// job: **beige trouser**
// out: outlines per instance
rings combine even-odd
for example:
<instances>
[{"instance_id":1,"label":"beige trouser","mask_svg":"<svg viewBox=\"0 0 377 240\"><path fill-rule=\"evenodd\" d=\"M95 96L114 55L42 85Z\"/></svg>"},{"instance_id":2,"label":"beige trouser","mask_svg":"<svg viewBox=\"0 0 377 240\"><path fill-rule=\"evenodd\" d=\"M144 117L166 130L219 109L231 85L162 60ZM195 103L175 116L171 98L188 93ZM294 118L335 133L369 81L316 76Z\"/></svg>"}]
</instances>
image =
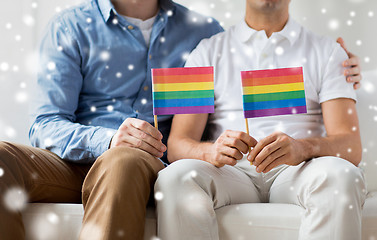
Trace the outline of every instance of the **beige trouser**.
<instances>
[{"instance_id":1,"label":"beige trouser","mask_svg":"<svg viewBox=\"0 0 377 240\"><path fill-rule=\"evenodd\" d=\"M158 224L158 235L162 240L191 239L202 240L219 239L217 222L214 210L223 206L232 204L268 202L275 203L287 203L299 205L304 209L299 234L299 239L333 240L356 240L361 239L361 213L366 193L364 179L361 170L345 160L334 157L321 157L301 164L297 166L280 166L265 174L260 174L255 171L255 167L250 165L247 160L241 160L235 167L227 166L218 168L204 161L188 159L175 162L160 172L155 185L155 192L162 193L163 199L157 202ZM253 239L253 236L247 236L246 239Z\"/></svg>"},{"instance_id":2,"label":"beige trouser","mask_svg":"<svg viewBox=\"0 0 377 240\"><path fill-rule=\"evenodd\" d=\"M83 226L79 239L99 239L103 240L110 239L126 239L135 240L143 238L146 207L158 171L162 169L163 165L160 161L144 151L126 147L117 147L107 151L97 159L93 165L81 165L67 162L62 160L56 155L48 151L32 147L4 142L0 142L0 164L3 174L0 178L0 240L21 240L25 238L24 228L20 211L10 211L3 202L8 190L16 188L24 189L30 202L83 203L85 211L83 221Z\"/></svg>"}]
</instances>

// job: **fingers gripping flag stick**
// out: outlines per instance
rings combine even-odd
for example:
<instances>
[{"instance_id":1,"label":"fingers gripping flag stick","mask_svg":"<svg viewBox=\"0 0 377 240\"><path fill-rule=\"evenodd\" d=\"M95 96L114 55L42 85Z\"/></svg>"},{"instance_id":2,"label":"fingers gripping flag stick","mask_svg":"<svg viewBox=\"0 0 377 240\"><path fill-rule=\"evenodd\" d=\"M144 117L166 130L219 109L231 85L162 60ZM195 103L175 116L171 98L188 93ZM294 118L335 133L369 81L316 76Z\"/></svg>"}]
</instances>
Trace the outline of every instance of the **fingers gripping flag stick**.
<instances>
[{"instance_id":1,"label":"fingers gripping flag stick","mask_svg":"<svg viewBox=\"0 0 377 240\"><path fill-rule=\"evenodd\" d=\"M170 68L152 69L153 97L153 113L155 116L155 127L157 123L157 119L156 115L187 114L208 113L214 113L214 75L213 67L188 67L186 68Z\"/></svg>"},{"instance_id":2,"label":"fingers gripping flag stick","mask_svg":"<svg viewBox=\"0 0 377 240\"><path fill-rule=\"evenodd\" d=\"M251 118L271 116L294 114L307 113L304 84L303 79L303 72L302 67L297 67L295 68L286 68L250 71L242 71L241 73L243 93L243 104L245 120L248 134L249 131L247 122L247 118Z\"/></svg>"}]
</instances>

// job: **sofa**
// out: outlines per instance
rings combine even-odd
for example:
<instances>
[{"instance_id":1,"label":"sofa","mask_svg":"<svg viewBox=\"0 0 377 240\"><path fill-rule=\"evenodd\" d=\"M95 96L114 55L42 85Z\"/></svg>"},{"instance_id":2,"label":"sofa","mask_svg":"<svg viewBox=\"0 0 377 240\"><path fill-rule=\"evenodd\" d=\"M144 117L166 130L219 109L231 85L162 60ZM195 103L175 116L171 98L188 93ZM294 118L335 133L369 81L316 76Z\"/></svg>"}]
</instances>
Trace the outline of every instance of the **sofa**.
<instances>
[{"instance_id":1,"label":"sofa","mask_svg":"<svg viewBox=\"0 0 377 240\"><path fill-rule=\"evenodd\" d=\"M300 220L302 210L299 206L287 204L276 204L263 203L259 204L241 204L225 206L216 210L219 227L220 239L235 239L240 240L245 239L261 239L265 240L274 239L285 240L297 239ZM377 240L377 70L363 73L364 80L361 89L357 91L358 99L357 108L359 116L360 125L363 147L363 159L359 166L365 171L368 195L363 209L362 226L362 240ZM23 213L23 219L25 224L26 238L30 240L64 240L77 239L80 230L83 213L83 208L81 204L47 203L29 203ZM148 208L145 224L145 234L144 239L158 239L156 235L156 217L154 208Z\"/></svg>"}]
</instances>

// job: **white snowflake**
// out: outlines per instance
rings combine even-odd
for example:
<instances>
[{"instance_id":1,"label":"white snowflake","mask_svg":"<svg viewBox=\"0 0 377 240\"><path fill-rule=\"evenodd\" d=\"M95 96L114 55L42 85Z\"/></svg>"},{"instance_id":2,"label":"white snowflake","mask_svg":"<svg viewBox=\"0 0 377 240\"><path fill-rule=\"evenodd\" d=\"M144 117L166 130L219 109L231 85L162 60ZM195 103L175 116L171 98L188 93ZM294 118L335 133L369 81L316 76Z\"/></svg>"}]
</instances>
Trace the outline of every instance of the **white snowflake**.
<instances>
[{"instance_id":1,"label":"white snowflake","mask_svg":"<svg viewBox=\"0 0 377 240\"><path fill-rule=\"evenodd\" d=\"M16 212L17 211L22 211L26 206L28 197L27 196L26 192L21 188L17 187L12 187L14 188L10 188L5 192L3 202L4 200L5 206L6 206L8 210Z\"/></svg>"},{"instance_id":2,"label":"white snowflake","mask_svg":"<svg viewBox=\"0 0 377 240\"><path fill-rule=\"evenodd\" d=\"M21 92L17 92L15 95L15 98L18 103L23 103L27 101L28 97L27 93L23 91L19 91Z\"/></svg>"},{"instance_id":3,"label":"white snowflake","mask_svg":"<svg viewBox=\"0 0 377 240\"><path fill-rule=\"evenodd\" d=\"M31 5L31 7L35 9L35 8L39 7L38 6L37 2L32 2Z\"/></svg>"},{"instance_id":4,"label":"white snowflake","mask_svg":"<svg viewBox=\"0 0 377 240\"><path fill-rule=\"evenodd\" d=\"M158 191L159 192L156 192L154 196L155 198L155 200L160 201L162 200L164 196L163 193Z\"/></svg>"},{"instance_id":5,"label":"white snowflake","mask_svg":"<svg viewBox=\"0 0 377 240\"><path fill-rule=\"evenodd\" d=\"M47 148L48 147L52 146L53 142L51 138L47 138L44 140L44 144Z\"/></svg>"},{"instance_id":6,"label":"white snowflake","mask_svg":"<svg viewBox=\"0 0 377 240\"><path fill-rule=\"evenodd\" d=\"M351 11L350 14L351 17L355 17L356 15L357 14L353 11Z\"/></svg>"},{"instance_id":7,"label":"white snowflake","mask_svg":"<svg viewBox=\"0 0 377 240\"><path fill-rule=\"evenodd\" d=\"M117 72L116 75L117 78L121 78L122 77L122 73L121 72Z\"/></svg>"},{"instance_id":8,"label":"white snowflake","mask_svg":"<svg viewBox=\"0 0 377 240\"><path fill-rule=\"evenodd\" d=\"M55 10L57 13L61 12L62 8L61 10L61 7L56 7Z\"/></svg>"},{"instance_id":9,"label":"white snowflake","mask_svg":"<svg viewBox=\"0 0 377 240\"><path fill-rule=\"evenodd\" d=\"M225 14L225 18L227 18L227 19L231 18L231 13L230 12L226 12Z\"/></svg>"},{"instance_id":10,"label":"white snowflake","mask_svg":"<svg viewBox=\"0 0 377 240\"><path fill-rule=\"evenodd\" d=\"M6 62L2 62L0 65L0 70L4 72L8 71L9 69L9 64Z\"/></svg>"},{"instance_id":11,"label":"white snowflake","mask_svg":"<svg viewBox=\"0 0 377 240\"><path fill-rule=\"evenodd\" d=\"M108 61L110 58L110 52L105 50L106 51L102 51L100 54L100 59L103 61Z\"/></svg>"},{"instance_id":12,"label":"white snowflake","mask_svg":"<svg viewBox=\"0 0 377 240\"><path fill-rule=\"evenodd\" d=\"M284 52L284 48L280 46L278 46L277 48L276 46L275 53L278 55L282 55Z\"/></svg>"},{"instance_id":13,"label":"white snowflake","mask_svg":"<svg viewBox=\"0 0 377 240\"><path fill-rule=\"evenodd\" d=\"M0 167L0 176L1 178L4 174L4 172L3 168Z\"/></svg>"},{"instance_id":14,"label":"white snowflake","mask_svg":"<svg viewBox=\"0 0 377 240\"><path fill-rule=\"evenodd\" d=\"M14 65L12 69L14 73L15 72L18 72L19 71L19 67L16 65Z\"/></svg>"},{"instance_id":15,"label":"white snowflake","mask_svg":"<svg viewBox=\"0 0 377 240\"><path fill-rule=\"evenodd\" d=\"M56 69L56 63L51 61L52 62L48 62L47 67L48 70L52 71Z\"/></svg>"},{"instance_id":16,"label":"white snowflake","mask_svg":"<svg viewBox=\"0 0 377 240\"><path fill-rule=\"evenodd\" d=\"M346 22L348 26L351 26L353 24L352 20L347 20L347 22Z\"/></svg>"},{"instance_id":17,"label":"white snowflake","mask_svg":"<svg viewBox=\"0 0 377 240\"><path fill-rule=\"evenodd\" d=\"M130 71L134 69L134 65L133 64L129 64L128 67L128 68Z\"/></svg>"},{"instance_id":18,"label":"white snowflake","mask_svg":"<svg viewBox=\"0 0 377 240\"><path fill-rule=\"evenodd\" d=\"M5 133L7 136L7 137L11 138L15 138L17 135L16 130L13 128L8 126L8 127L5 128Z\"/></svg>"},{"instance_id":19,"label":"white snowflake","mask_svg":"<svg viewBox=\"0 0 377 240\"><path fill-rule=\"evenodd\" d=\"M5 27L7 28L5 29L9 29L8 30L12 28L12 24L10 23L6 23Z\"/></svg>"},{"instance_id":20,"label":"white snowflake","mask_svg":"<svg viewBox=\"0 0 377 240\"><path fill-rule=\"evenodd\" d=\"M87 23L91 23L92 22L92 18L88 17L86 20Z\"/></svg>"},{"instance_id":21,"label":"white snowflake","mask_svg":"<svg viewBox=\"0 0 377 240\"><path fill-rule=\"evenodd\" d=\"M322 8L321 11L322 14L324 14L328 11L327 10L326 8Z\"/></svg>"},{"instance_id":22,"label":"white snowflake","mask_svg":"<svg viewBox=\"0 0 377 240\"><path fill-rule=\"evenodd\" d=\"M107 107L107 111L110 112L111 112L115 109L114 108L112 105L108 105Z\"/></svg>"},{"instance_id":23,"label":"white snowflake","mask_svg":"<svg viewBox=\"0 0 377 240\"><path fill-rule=\"evenodd\" d=\"M147 105L147 99L143 98L142 100L141 98L141 104L145 105L146 103Z\"/></svg>"},{"instance_id":24,"label":"white snowflake","mask_svg":"<svg viewBox=\"0 0 377 240\"><path fill-rule=\"evenodd\" d=\"M124 235L124 231L122 230L118 230L117 234L119 237L123 237Z\"/></svg>"},{"instance_id":25,"label":"white snowflake","mask_svg":"<svg viewBox=\"0 0 377 240\"><path fill-rule=\"evenodd\" d=\"M367 55L364 59L365 64L366 63L369 63L370 61L370 59Z\"/></svg>"},{"instance_id":26,"label":"white snowflake","mask_svg":"<svg viewBox=\"0 0 377 240\"><path fill-rule=\"evenodd\" d=\"M60 220L58 215L55 213L53 212L51 212L47 214L47 218L50 223L54 224L58 224Z\"/></svg>"},{"instance_id":27,"label":"white snowflake","mask_svg":"<svg viewBox=\"0 0 377 240\"><path fill-rule=\"evenodd\" d=\"M161 37L160 40L161 43L164 43L166 41L165 37Z\"/></svg>"},{"instance_id":28,"label":"white snowflake","mask_svg":"<svg viewBox=\"0 0 377 240\"><path fill-rule=\"evenodd\" d=\"M30 26L34 26L35 22L35 19L30 15L26 15L24 16L23 17L23 21L25 25Z\"/></svg>"},{"instance_id":29,"label":"white snowflake","mask_svg":"<svg viewBox=\"0 0 377 240\"><path fill-rule=\"evenodd\" d=\"M357 40L356 43L357 46L361 46L362 45L362 41L361 40Z\"/></svg>"},{"instance_id":30,"label":"white snowflake","mask_svg":"<svg viewBox=\"0 0 377 240\"><path fill-rule=\"evenodd\" d=\"M186 52L182 54L182 58L185 62L188 58L189 56L189 54L190 53Z\"/></svg>"},{"instance_id":31,"label":"white snowflake","mask_svg":"<svg viewBox=\"0 0 377 240\"><path fill-rule=\"evenodd\" d=\"M367 81L365 80L362 85L363 89L368 93L371 94L375 91L375 87L373 83L369 81Z\"/></svg>"},{"instance_id":32,"label":"white snowflake","mask_svg":"<svg viewBox=\"0 0 377 240\"><path fill-rule=\"evenodd\" d=\"M91 106L90 109L91 112L96 112L96 110L97 110L95 106Z\"/></svg>"},{"instance_id":33,"label":"white snowflake","mask_svg":"<svg viewBox=\"0 0 377 240\"><path fill-rule=\"evenodd\" d=\"M336 19L331 19L328 24L328 26L330 29L331 30L337 30L339 28L339 24L340 25L338 20Z\"/></svg>"},{"instance_id":34,"label":"white snowflake","mask_svg":"<svg viewBox=\"0 0 377 240\"><path fill-rule=\"evenodd\" d=\"M373 11L369 11L368 14L369 17L373 17L374 16L374 12Z\"/></svg>"},{"instance_id":35,"label":"white snowflake","mask_svg":"<svg viewBox=\"0 0 377 240\"><path fill-rule=\"evenodd\" d=\"M193 178L197 177L197 171L193 170L190 172L190 176Z\"/></svg>"},{"instance_id":36,"label":"white snowflake","mask_svg":"<svg viewBox=\"0 0 377 240\"><path fill-rule=\"evenodd\" d=\"M15 37L15 40L19 42L19 40L20 42L22 38L21 35L17 34Z\"/></svg>"}]
</instances>

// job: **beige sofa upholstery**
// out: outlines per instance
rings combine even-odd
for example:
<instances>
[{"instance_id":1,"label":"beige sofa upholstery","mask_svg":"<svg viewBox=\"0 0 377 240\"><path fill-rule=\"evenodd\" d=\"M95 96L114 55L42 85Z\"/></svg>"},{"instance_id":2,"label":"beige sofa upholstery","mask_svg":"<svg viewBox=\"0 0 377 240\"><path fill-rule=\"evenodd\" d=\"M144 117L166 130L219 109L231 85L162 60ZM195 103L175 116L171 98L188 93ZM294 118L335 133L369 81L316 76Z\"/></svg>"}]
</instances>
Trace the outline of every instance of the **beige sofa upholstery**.
<instances>
[{"instance_id":1,"label":"beige sofa upholstery","mask_svg":"<svg viewBox=\"0 0 377 240\"><path fill-rule=\"evenodd\" d=\"M297 239L300 222L300 214L302 209L298 206L285 204L239 204L223 207L216 210L218 220L221 239L252 239L260 239L267 240L271 239L288 240ZM368 197L364 206L362 223L363 229L363 240L377 240L377 71L364 73L363 88L358 91L358 109L363 145L363 160L360 166L365 170L366 178L368 186ZM23 213L24 222L27 235L27 239L50 240L64 240L77 239L81 224L83 209L81 204L51 204L31 203ZM145 224L145 239L152 239L156 237L156 219L154 209L149 208L147 212L147 216Z\"/></svg>"}]
</instances>

